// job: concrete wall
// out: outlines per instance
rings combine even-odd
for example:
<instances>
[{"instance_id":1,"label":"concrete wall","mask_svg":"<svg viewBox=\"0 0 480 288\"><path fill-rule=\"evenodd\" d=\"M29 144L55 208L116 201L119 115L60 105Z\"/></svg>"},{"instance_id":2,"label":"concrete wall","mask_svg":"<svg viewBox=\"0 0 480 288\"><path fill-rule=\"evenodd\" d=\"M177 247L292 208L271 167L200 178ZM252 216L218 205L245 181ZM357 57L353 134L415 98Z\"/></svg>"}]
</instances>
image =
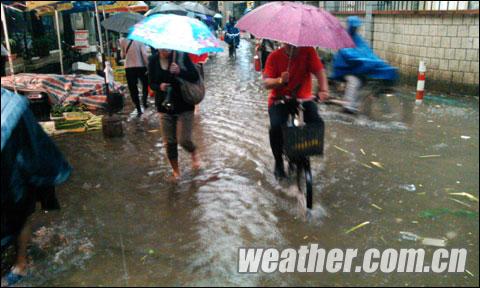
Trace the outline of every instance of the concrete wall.
<instances>
[{"instance_id":1,"label":"concrete wall","mask_svg":"<svg viewBox=\"0 0 480 288\"><path fill-rule=\"evenodd\" d=\"M440 92L479 95L479 14L447 14L422 15L414 14L373 14L373 48L378 55L400 69L402 82L415 86L419 62L423 59L427 63L427 74L426 89ZM336 15L344 22L348 15Z\"/></svg>"}]
</instances>

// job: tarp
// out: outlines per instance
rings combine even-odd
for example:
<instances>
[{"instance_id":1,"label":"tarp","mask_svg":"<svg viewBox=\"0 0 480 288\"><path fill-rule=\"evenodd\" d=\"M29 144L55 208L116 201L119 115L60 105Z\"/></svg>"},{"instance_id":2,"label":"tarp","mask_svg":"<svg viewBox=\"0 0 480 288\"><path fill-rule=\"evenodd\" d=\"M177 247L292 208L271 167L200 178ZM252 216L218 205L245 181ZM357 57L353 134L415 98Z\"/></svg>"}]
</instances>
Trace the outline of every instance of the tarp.
<instances>
[{"instance_id":1,"label":"tarp","mask_svg":"<svg viewBox=\"0 0 480 288\"><path fill-rule=\"evenodd\" d=\"M74 105L79 104L85 104L90 110L102 109L106 108L107 101L106 92L106 86L103 78L96 75L68 75L46 74L40 74L24 73L15 75L16 87L18 91L34 91L48 93L50 104L60 104L65 105L70 104ZM13 89L13 79L11 76L1 77L1 86L9 89ZM124 93L124 87L114 82L113 89Z\"/></svg>"}]
</instances>

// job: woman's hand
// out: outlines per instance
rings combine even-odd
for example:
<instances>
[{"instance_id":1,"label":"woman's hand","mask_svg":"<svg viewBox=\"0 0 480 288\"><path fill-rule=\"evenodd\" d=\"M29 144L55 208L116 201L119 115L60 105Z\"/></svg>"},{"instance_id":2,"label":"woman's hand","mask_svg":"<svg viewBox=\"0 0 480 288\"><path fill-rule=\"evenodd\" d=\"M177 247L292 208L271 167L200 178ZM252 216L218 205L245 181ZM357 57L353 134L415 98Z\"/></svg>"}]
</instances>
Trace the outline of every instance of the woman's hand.
<instances>
[{"instance_id":1,"label":"woman's hand","mask_svg":"<svg viewBox=\"0 0 480 288\"><path fill-rule=\"evenodd\" d=\"M161 91L166 92L168 88L170 85L169 83L161 83L160 85L160 89Z\"/></svg>"},{"instance_id":2,"label":"woman's hand","mask_svg":"<svg viewBox=\"0 0 480 288\"><path fill-rule=\"evenodd\" d=\"M172 63L169 70L170 72L171 73L176 75L180 74L180 68L176 63Z\"/></svg>"}]
</instances>

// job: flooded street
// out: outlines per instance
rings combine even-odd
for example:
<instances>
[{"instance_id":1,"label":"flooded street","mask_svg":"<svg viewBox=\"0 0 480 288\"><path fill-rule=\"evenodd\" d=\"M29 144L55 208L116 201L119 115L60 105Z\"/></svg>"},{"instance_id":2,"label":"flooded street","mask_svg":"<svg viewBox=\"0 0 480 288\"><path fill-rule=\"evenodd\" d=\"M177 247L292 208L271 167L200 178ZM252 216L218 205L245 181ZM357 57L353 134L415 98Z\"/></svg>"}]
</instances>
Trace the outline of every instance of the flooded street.
<instances>
[{"instance_id":1,"label":"flooded street","mask_svg":"<svg viewBox=\"0 0 480 288\"><path fill-rule=\"evenodd\" d=\"M261 87L260 74L253 70L251 43L242 39L236 61L228 59L228 51L212 57L205 67L207 95L196 118L194 137L202 159L202 170L193 173L189 155L182 150L179 158L183 176L177 185L165 181L171 174L159 128L159 118L151 107L140 119L126 114L126 137L106 140L100 132L59 136L55 140L74 169L69 181L57 189L62 211L36 216L33 225L35 232L42 227L52 233L55 244L43 249L37 241L30 249L33 263L32 276L21 285L75 286L156 286L254 285L361 286L439 286L478 285L478 253L479 234L478 203L449 193L466 192L479 197L479 121L478 98L451 99L438 96L427 97L424 106L414 106L414 93L400 93L394 97L384 97L373 103L369 115L354 117L342 115L338 107L319 105L321 114L326 122L326 141L325 158L312 158L314 185L314 209L306 220L287 183L278 183L273 176L273 161L268 138L267 92ZM280 249L315 243L326 249L357 248L360 257L367 248L424 248L429 256L434 248L410 241L400 241L400 230L431 238L448 238L447 248L468 248L467 268L471 273L414 274L406 273L305 273L241 274L237 273L238 247L273 247ZM438 208L473 211L474 217L451 213L431 218L421 216L424 211ZM347 230L367 220L371 223L347 235Z\"/></svg>"}]
</instances>

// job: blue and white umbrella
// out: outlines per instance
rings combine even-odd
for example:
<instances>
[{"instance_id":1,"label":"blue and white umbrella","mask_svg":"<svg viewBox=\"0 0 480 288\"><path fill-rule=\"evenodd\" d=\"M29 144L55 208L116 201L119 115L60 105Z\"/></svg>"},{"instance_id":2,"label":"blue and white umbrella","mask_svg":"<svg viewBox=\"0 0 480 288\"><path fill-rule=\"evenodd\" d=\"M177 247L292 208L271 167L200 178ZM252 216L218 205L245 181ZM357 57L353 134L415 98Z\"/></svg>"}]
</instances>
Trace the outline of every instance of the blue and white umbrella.
<instances>
[{"instance_id":1,"label":"blue and white umbrella","mask_svg":"<svg viewBox=\"0 0 480 288\"><path fill-rule=\"evenodd\" d=\"M132 27L128 39L138 41L157 49L167 49L185 52L199 55L211 52L223 52L220 41L216 38L205 24L196 19L185 16L156 14L149 17Z\"/></svg>"}]
</instances>

